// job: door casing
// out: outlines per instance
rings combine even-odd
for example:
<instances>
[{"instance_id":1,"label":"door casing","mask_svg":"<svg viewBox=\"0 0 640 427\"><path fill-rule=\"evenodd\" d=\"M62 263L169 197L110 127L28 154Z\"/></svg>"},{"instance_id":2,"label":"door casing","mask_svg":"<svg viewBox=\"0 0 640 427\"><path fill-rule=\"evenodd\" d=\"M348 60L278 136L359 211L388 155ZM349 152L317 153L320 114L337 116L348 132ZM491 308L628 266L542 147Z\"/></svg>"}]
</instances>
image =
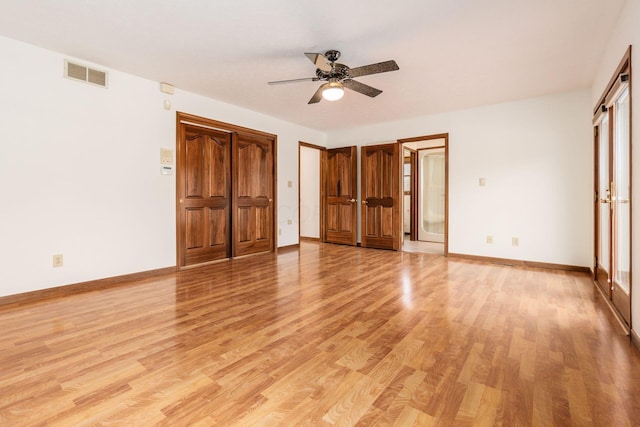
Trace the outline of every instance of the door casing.
<instances>
[{"instance_id":1,"label":"door casing","mask_svg":"<svg viewBox=\"0 0 640 427\"><path fill-rule=\"evenodd\" d=\"M443 252L444 256L448 256L449 226L449 133L443 133L441 134L437 134L413 137L409 138L399 139L397 144L413 143L421 141L427 141L437 139L444 139L445 161L445 213L444 236L444 245ZM412 196L412 216L415 216L416 220L412 224L412 229L411 234L417 240L418 231L417 230L418 225L417 216L418 209L417 202L417 198ZM418 177L418 173L417 160L415 164L416 168L412 170L413 179L412 186L412 192L417 191L418 185L417 181Z\"/></svg>"}]
</instances>

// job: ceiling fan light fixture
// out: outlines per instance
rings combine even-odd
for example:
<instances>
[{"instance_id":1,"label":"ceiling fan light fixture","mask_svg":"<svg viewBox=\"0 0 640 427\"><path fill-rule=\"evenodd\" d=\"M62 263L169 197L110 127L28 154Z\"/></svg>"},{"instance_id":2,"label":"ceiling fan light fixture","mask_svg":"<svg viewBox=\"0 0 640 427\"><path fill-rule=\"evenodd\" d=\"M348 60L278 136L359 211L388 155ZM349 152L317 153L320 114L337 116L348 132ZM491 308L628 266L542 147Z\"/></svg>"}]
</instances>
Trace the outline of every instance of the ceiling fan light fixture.
<instances>
[{"instance_id":1,"label":"ceiling fan light fixture","mask_svg":"<svg viewBox=\"0 0 640 427\"><path fill-rule=\"evenodd\" d=\"M322 96L325 100L330 101L336 101L342 98L344 94L344 86L339 82L334 80L328 82L323 85L324 88L322 92Z\"/></svg>"}]
</instances>

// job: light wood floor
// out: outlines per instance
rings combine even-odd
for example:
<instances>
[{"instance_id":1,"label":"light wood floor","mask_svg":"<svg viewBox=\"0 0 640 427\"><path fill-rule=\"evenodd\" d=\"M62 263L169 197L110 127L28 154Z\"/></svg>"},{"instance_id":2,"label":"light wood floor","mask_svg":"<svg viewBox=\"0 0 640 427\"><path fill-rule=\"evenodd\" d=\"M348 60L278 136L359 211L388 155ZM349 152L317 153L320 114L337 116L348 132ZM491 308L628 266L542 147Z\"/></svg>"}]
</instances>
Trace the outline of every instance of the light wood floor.
<instances>
[{"instance_id":1,"label":"light wood floor","mask_svg":"<svg viewBox=\"0 0 640 427\"><path fill-rule=\"evenodd\" d=\"M28 304L0 307L0 426L58 425L63 426L100 425L317 425L566 426L573 425L624 426L640 424L640 353L621 332L589 279L585 274L488 264L425 254L385 251L303 242L299 251L244 258L97 291Z\"/></svg>"}]
</instances>

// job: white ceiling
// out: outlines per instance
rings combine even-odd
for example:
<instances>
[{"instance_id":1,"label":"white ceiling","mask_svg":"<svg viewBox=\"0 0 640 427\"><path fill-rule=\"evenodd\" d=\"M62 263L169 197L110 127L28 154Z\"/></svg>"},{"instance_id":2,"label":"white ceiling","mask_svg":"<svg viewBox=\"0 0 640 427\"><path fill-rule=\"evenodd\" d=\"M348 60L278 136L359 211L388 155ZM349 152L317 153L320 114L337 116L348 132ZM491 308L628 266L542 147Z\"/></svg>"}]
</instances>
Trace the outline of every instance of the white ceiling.
<instances>
[{"instance_id":1,"label":"white ceiling","mask_svg":"<svg viewBox=\"0 0 640 427\"><path fill-rule=\"evenodd\" d=\"M153 80L170 82L176 87L316 129L328 131L585 88L591 85L600 56L625 0L377 0L373 2L350 0L234 0L0 0L0 35L6 36ZM341 62L353 67L395 59L401 70L357 79L384 92L374 99L348 90L341 101L306 105L321 81L269 86L267 81L314 76L315 68L303 52L322 52L333 48L342 51Z\"/></svg>"}]
</instances>

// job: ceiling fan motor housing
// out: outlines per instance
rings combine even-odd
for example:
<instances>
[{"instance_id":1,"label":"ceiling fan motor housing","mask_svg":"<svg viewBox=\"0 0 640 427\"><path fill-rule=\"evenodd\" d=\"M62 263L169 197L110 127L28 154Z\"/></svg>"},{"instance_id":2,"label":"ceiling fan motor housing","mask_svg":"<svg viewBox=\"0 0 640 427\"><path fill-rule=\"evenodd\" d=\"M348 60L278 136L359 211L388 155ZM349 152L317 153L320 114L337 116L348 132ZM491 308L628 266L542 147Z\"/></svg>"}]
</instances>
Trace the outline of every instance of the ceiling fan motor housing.
<instances>
[{"instance_id":1,"label":"ceiling fan motor housing","mask_svg":"<svg viewBox=\"0 0 640 427\"><path fill-rule=\"evenodd\" d=\"M349 74L349 67L343 64L337 63L332 63L332 71L328 72L322 70L318 68L316 71L316 76L321 80L336 79L340 81L344 80L350 77Z\"/></svg>"}]
</instances>

